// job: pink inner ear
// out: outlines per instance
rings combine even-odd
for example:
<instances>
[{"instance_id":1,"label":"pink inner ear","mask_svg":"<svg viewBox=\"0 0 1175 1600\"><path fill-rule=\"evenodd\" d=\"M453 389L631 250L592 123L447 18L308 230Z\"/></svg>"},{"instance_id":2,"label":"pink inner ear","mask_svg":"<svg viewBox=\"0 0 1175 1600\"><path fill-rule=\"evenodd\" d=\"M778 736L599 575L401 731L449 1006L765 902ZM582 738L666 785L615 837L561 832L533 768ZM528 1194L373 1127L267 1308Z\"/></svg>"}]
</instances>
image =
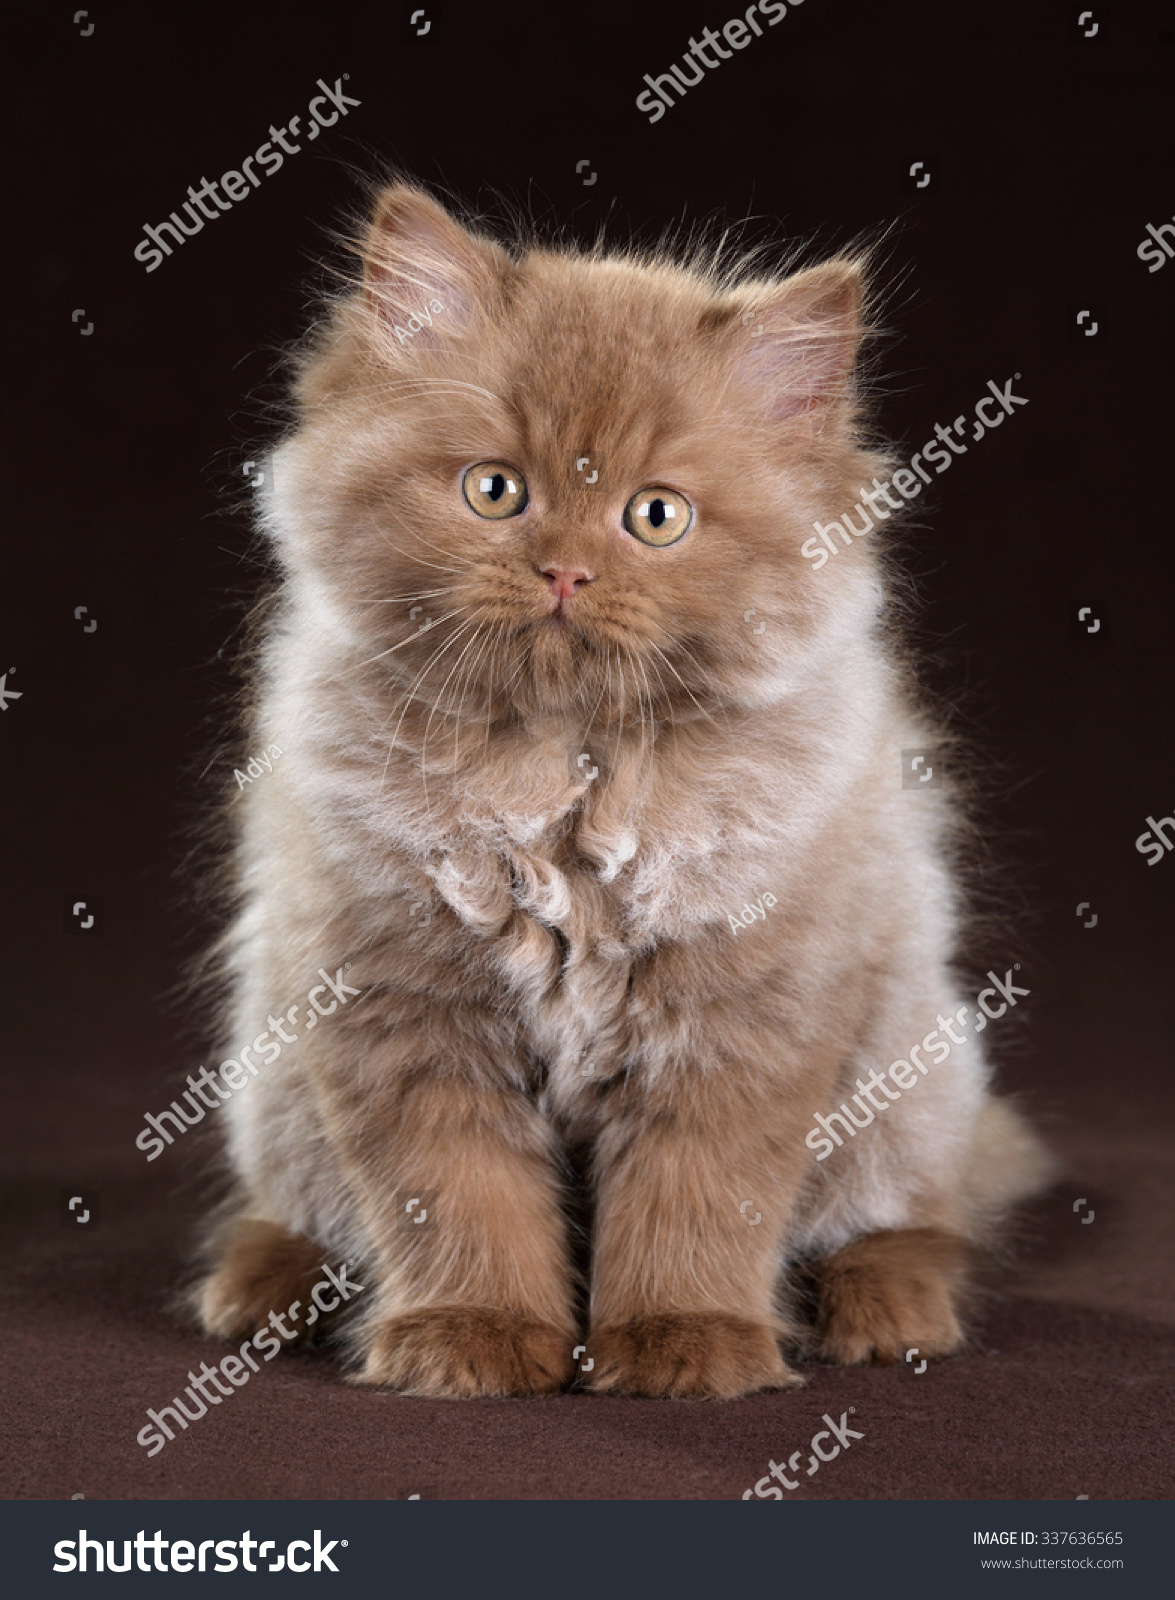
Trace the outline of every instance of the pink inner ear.
<instances>
[{"instance_id":1,"label":"pink inner ear","mask_svg":"<svg viewBox=\"0 0 1175 1600\"><path fill-rule=\"evenodd\" d=\"M461 331L473 322L476 294L489 278L489 263L480 245L427 197L408 191L385 196L363 251L366 288L388 330L405 329L418 343L431 344Z\"/></svg>"},{"instance_id":2,"label":"pink inner ear","mask_svg":"<svg viewBox=\"0 0 1175 1600\"><path fill-rule=\"evenodd\" d=\"M764 393L770 415L779 419L827 408L841 395L854 362L857 340L855 335L828 329L814 330L801 327L774 337L764 333L763 346L746 364L753 369L756 386Z\"/></svg>"},{"instance_id":3,"label":"pink inner ear","mask_svg":"<svg viewBox=\"0 0 1175 1600\"><path fill-rule=\"evenodd\" d=\"M759 394L768 415L778 420L829 409L844 392L855 361L861 334L859 277L854 270L833 263L785 284L755 309L737 329L748 347L739 364L741 375Z\"/></svg>"},{"instance_id":4,"label":"pink inner ear","mask_svg":"<svg viewBox=\"0 0 1175 1600\"><path fill-rule=\"evenodd\" d=\"M469 293L456 274L446 271L447 263L420 254L408 257L397 254L369 263L367 281L383 319L391 324L405 325L413 316L422 321L425 311L433 318L444 315L450 332L467 326L472 319L472 305ZM426 321L424 333L432 331Z\"/></svg>"}]
</instances>

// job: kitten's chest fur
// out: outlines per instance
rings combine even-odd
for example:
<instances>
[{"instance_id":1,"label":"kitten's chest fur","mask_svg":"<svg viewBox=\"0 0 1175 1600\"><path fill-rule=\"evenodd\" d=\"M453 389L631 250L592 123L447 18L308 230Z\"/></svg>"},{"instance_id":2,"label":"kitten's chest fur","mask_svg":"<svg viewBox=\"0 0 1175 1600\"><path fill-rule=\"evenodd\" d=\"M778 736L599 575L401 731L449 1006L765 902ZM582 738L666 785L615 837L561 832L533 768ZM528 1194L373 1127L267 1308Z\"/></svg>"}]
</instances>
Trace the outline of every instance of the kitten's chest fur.
<instances>
[{"instance_id":1,"label":"kitten's chest fur","mask_svg":"<svg viewBox=\"0 0 1175 1600\"><path fill-rule=\"evenodd\" d=\"M451 791L459 800L453 828L429 872L439 896L467 928L467 936L489 949L536 1060L541 1062L548 1094L560 1103L624 1067L631 1034L629 1003L633 964L669 934L657 909L656 876L648 868L657 851L639 792L641 777L652 786L655 765L646 749L637 751L600 739L578 739L553 730L500 751L498 761L480 765L462 784L454 773ZM644 873L632 870L643 853Z\"/></svg>"}]
</instances>

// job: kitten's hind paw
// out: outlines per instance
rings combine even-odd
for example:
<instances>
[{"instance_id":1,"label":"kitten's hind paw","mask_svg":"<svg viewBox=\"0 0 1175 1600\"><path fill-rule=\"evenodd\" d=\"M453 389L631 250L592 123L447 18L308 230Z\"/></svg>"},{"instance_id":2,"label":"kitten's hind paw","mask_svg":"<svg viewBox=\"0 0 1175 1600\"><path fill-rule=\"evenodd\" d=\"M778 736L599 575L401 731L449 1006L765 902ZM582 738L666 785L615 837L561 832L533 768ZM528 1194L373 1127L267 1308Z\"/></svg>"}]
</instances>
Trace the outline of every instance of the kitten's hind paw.
<instances>
[{"instance_id":1,"label":"kitten's hind paw","mask_svg":"<svg viewBox=\"0 0 1175 1600\"><path fill-rule=\"evenodd\" d=\"M784 1362L771 1326L734 1315L704 1312L662 1312L594 1330L588 1338L587 1354L594 1366L585 1372L585 1385L595 1391L652 1397L731 1399L760 1390L790 1387L804 1382Z\"/></svg>"},{"instance_id":2,"label":"kitten's hind paw","mask_svg":"<svg viewBox=\"0 0 1175 1600\"><path fill-rule=\"evenodd\" d=\"M192 1300L205 1333L227 1338L239 1338L267 1325L271 1312L281 1314L298 1304L302 1314L292 1313L294 1339L303 1337L311 1323L320 1320L317 1311L307 1316L311 1288L323 1277L323 1248L305 1235L292 1233L280 1224L254 1219L238 1220L222 1249L218 1266L198 1285Z\"/></svg>"},{"instance_id":3,"label":"kitten's hind paw","mask_svg":"<svg viewBox=\"0 0 1175 1600\"><path fill-rule=\"evenodd\" d=\"M875 1361L886 1364L901 1360L908 1348L943 1356L960 1347L964 1339L956 1314L956 1304L964 1289L969 1248L966 1241L938 1230L929 1228L879 1232L861 1237L815 1265L812 1273L818 1287L820 1306L815 1353L820 1359L841 1365Z\"/></svg>"},{"instance_id":4,"label":"kitten's hind paw","mask_svg":"<svg viewBox=\"0 0 1175 1600\"><path fill-rule=\"evenodd\" d=\"M379 1325L364 1370L353 1382L392 1387L408 1395L442 1398L537 1395L559 1391L571 1379L573 1337L568 1331L542 1321L525 1318L503 1309L452 1305L420 1308L391 1317Z\"/></svg>"}]
</instances>

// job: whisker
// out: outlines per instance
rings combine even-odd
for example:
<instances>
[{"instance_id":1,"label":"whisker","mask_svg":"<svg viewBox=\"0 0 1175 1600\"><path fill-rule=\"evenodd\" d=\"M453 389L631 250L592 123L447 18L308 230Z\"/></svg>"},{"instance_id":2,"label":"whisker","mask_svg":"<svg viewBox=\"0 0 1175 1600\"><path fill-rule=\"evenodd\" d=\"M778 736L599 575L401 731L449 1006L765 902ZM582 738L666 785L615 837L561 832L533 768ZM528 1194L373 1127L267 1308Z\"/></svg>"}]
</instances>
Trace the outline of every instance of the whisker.
<instances>
[{"instance_id":1,"label":"whisker","mask_svg":"<svg viewBox=\"0 0 1175 1600\"><path fill-rule=\"evenodd\" d=\"M469 619L475 626L475 630L451 669L429 713L424 732L420 757L423 792L426 810L430 812L427 787L427 746L433 720L441 706L448 687L466 654L478 637L479 625L476 617Z\"/></svg>"},{"instance_id":2,"label":"whisker","mask_svg":"<svg viewBox=\"0 0 1175 1600\"><path fill-rule=\"evenodd\" d=\"M389 749L397 744L401 727L409 706L415 697L416 690L434 664L461 636L465 630L476 623L476 618L471 618L462 623L454 632L433 654L418 675L412 687L403 698L403 707ZM395 714L395 707L388 719Z\"/></svg>"},{"instance_id":3,"label":"whisker","mask_svg":"<svg viewBox=\"0 0 1175 1600\"><path fill-rule=\"evenodd\" d=\"M376 532L390 548L407 561L438 570L462 575L465 569L445 566L439 563L429 561L417 553L405 551L391 540L382 528L376 528ZM453 552L443 550L425 540L420 540L441 555L455 556ZM405 528L411 534L413 530Z\"/></svg>"},{"instance_id":4,"label":"whisker","mask_svg":"<svg viewBox=\"0 0 1175 1600\"><path fill-rule=\"evenodd\" d=\"M654 642L649 640L650 646L661 658L698 709L699 713L716 727L720 726L719 722L707 708L703 706L686 683L663 650Z\"/></svg>"},{"instance_id":5,"label":"whisker","mask_svg":"<svg viewBox=\"0 0 1175 1600\"><path fill-rule=\"evenodd\" d=\"M368 659L355 665L352 670L357 670L381 660L412 643L419 635L415 633L408 638ZM469 609L467 605L458 607L441 618L437 620L436 626ZM325 681L336 681L334 677Z\"/></svg>"},{"instance_id":6,"label":"whisker","mask_svg":"<svg viewBox=\"0 0 1175 1600\"><path fill-rule=\"evenodd\" d=\"M379 599L361 600L354 603L369 606L374 606L398 604L446 595L452 592L452 587L430 591L423 591L406 595L397 595Z\"/></svg>"}]
</instances>

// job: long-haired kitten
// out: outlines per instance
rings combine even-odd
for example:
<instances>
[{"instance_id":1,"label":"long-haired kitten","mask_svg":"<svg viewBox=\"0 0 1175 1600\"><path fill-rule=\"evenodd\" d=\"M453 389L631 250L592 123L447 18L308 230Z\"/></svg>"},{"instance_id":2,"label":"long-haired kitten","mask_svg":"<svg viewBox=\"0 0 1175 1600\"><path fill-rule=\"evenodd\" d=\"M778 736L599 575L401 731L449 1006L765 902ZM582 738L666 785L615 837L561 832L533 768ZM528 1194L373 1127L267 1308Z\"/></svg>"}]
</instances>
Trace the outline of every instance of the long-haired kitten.
<instances>
[{"instance_id":1,"label":"long-haired kitten","mask_svg":"<svg viewBox=\"0 0 1175 1600\"><path fill-rule=\"evenodd\" d=\"M1035 1136L990 1090L974 1027L898 1099L861 1091L962 1007L951 961L961 911L950 864L955 809L948 788L904 792L900 751L937 742L884 625L888 594L875 540L859 540L817 569L800 552L814 525L850 508L884 461L863 446L853 376L862 330L863 274L852 258L777 278L642 255L506 246L461 225L419 188L385 189L358 245L362 278L332 306L296 380L297 424L277 450L265 522L283 576L256 670L252 742L284 753L241 797L236 858L240 911L225 947L235 995L225 1041L254 1074L224 1110L236 1190L197 1296L206 1330L239 1339L348 1261L355 1309L337 1325L362 1381L427 1396L525 1395L569 1384L646 1396L730 1397L796 1382L785 1352L850 1363L957 1347L973 1249L1044 1170ZM855 1125L827 1154L810 1132L846 1104ZM272 1067L253 1060L278 1011L291 1038ZM319 969L347 986L334 1006Z\"/></svg>"}]
</instances>

